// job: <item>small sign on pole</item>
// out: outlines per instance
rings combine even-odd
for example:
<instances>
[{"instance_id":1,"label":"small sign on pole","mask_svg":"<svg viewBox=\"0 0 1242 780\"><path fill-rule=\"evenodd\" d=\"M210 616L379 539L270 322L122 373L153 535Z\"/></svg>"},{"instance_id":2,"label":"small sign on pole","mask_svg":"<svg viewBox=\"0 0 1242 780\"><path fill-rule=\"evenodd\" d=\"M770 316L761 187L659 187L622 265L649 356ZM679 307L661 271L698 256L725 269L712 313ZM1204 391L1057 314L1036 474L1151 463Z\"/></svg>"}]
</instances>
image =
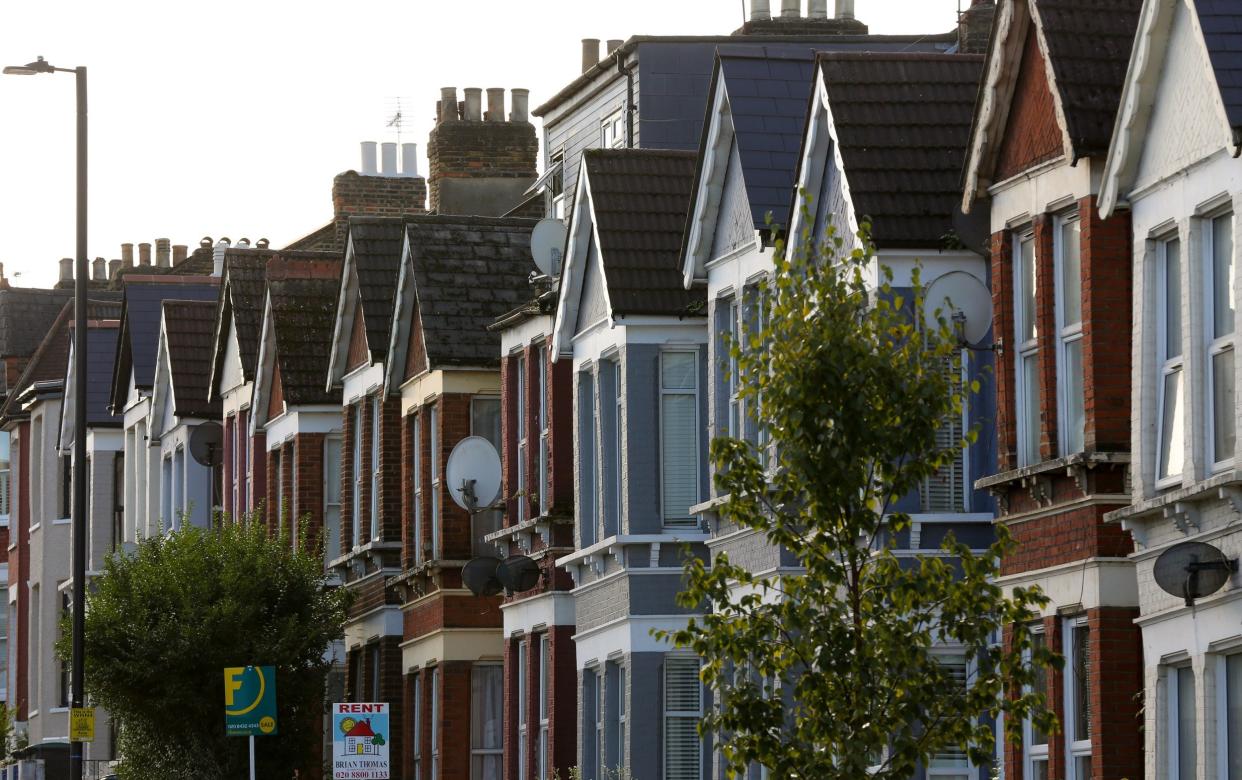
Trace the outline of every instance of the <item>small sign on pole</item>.
<instances>
[{"instance_id":1,"label":"small sign on pole","mask_svg":"<svg viewBox=\"0 0 1242 780\"><path fill-rule=\"evenodd\" d=\"M334 703L332 707L333 767L333 780L386 780L390 777L389 742L391 735L389 728L389 705L385 703Z\"/></svg>"},{"instance_id":2,"label":"small sign on pole","mask_svg":"<svg viewBox=\"0 0 1242 780\"><path fill-rule=\"evenodd\" d=\"M93 742L95 737L95 709L88 707L70 708L70 742Z\"/></svg>"},{"instance_id":3,"label":"small sign on pole","mask_svg":"<svg viewBox=\"0 0 1242 780\"><path fill-rule=\"evenodd\" d=\"M228 736L247 736L249 740L250 780L255 780L255 751L254 736L272 736L277 733L276 684L274 666L246 666L242 667L229 667L224 669L224 689L226 732Z\"/></svg>"}]
</instances>

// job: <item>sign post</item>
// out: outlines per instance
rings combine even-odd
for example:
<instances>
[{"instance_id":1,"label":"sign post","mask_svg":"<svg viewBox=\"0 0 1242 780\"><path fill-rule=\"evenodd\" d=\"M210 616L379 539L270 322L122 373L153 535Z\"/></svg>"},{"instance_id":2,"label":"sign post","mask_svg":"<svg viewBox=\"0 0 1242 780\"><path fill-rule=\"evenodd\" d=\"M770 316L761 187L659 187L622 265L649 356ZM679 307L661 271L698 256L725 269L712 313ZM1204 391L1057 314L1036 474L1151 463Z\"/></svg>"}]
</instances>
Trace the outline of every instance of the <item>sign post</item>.
<instances>
[{"instance_id":1,"label":"sign post","mask_svg":"<svg viewBox=\"0 0 1242 780\"><path fill-rule=\"evenodd\" d=\"M333 703L332 708L332 736L333 780L388 780L390 776L389 741L391 734L389 727L389 705L385 703Z\"/></svg>"},{"instance_id":2,"label":"sign post","mask_svg":"<svg viewBox=\"0 0 1242 780\"><path fill-rule=\"evenodd\" d=\"M70 709L70 742L93 742L95 735L95 709L90 707L75 707Z\"/></svg>"},{"instance_id":3,"label":"sign post","mask_svg":"<svg viewBox=\"0 0 1242 780\"><path fill-rule=\"evenodd\" d=\"M229 667L224 669L225 720L226 732L229 736L247 736L249 740L250 780L255 780L255 736L268 736L277 734L276 680L274 666L246 666L242 667Z\"/></svg>"}]
</instances>

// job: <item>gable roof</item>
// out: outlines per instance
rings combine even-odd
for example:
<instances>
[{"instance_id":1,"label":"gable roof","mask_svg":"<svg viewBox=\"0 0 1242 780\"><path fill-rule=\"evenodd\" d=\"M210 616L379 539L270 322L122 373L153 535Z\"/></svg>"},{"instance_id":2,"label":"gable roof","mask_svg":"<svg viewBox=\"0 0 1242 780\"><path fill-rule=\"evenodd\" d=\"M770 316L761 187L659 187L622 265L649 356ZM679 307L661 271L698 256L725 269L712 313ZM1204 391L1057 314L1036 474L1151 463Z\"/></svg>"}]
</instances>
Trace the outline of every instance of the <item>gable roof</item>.
<instances>
[{"instance_id":1,"label":"gable roof","mask_svg":"<svg viewBox=\"0 0 1242 780\"><path fill-rule=\"evenodd\" d=\"M209 391L213 397L222 376L230 323L234 326L239 357L244 381L252 381L255 375L264 291L266 262L275 254L273 250L232 248L225 251L223 275L219 295L218 315L215 326L214 343L211 359L210 386Z\"/></svg>"},{"instance_id":2,"label":"gable roof","mask_svg":"<svg viewBox=\"0 0 1242 780\"><path fill-rule=\"evenodd\" d=\"M219 397L209 400L211 357L216 318L216 303L209 300L184 300L168 298L161 301L163 338L166 344L174 402L173 412L179 417L217 418L222 411Z\"/></svg>"},{"instance_id":3,"label":"gable roof","mask_svg":"<svg viewBox=\"0 0 1242 780\"><path fill-rule=\"evenodd\" d=\"M93 426L120 426L121 418L108 410L109 386L113 373L116 353L116 345L119 334L119 321L113 320L93 321L88 326L87 373L87 424ZM111 307L119 316L119 306Z\"/></svg>"},{"instance_id":4,"label":"gable roof","mask_svg":"<svg viewBox=\"0 0 1242 780\"><path fill-rule=\"evenodd\" d=\"M972 126L969 151L962 175L963 210L969 211L973 201L989 187L1004 132L1028 26L1033 24L1048 76L1057 119L1064 137L1065 153L1070 162L1107 153L1137 26L1142 0L999 0Z\"/></svg>"},{"instance_id":5,"label":"gable roof","mask_svg":"<svg viewBox=\"0 0 1242 780\"><path fill-rule=\"evenodd\" d=\"M38 348L53 322L57 319L64 307L65 302L72 299L73 290L7 287L0 287L0 357L19 356L31 356Z\"/></svg>"},{"instance_id":6,"label":"gable roof","mask_svg":"<svg viewBox=\"0 0 1242 780\"><path fill-rule=\"evenodd\" d=\"M873 241L881 248L938 246L955 228L959 214L959 182L983 58L977 55L908 53L836 53L820 53L818 60L854 211L860 222L870 217Z\"/></svg>"},{"instance_id":7,"label":"gable roof","mask_svg":"<svg viewBox=\"0 0 1242 780\"><path fill-rule=\"evenodd\" d=\"M120 316L121 324L109 405L119 412L124 406L132 372L135 384L141 390L150 390L153 386L159 336L162 301L166 299L209 301L214 305L219 293L219 278L213 277L169 277L157 280L125 281Z\"/></svg>"},{"instance_id":8,"label":"gable roof","mask_svg":"<svg viewBox=\"0 0 1242 780\"><path fill-rule=\"evenodd\" d=\"M1235 145L1242 146L1242 6L1234 0L1194 0L1204 40L1220 94L1233 135Z\"/></svg>"},{"instance_id":9,"label":"gable roof","mask_svg":"<svg viewBox=\"0 0 1242 780\"><path fill-rule=\"evenodd\" d=\"M268 284L269 315L272 319L270 324L275 341L275 360L279 370L284 399L289 405L339 403L339 393L330 393L325 388L324 379L327 374L339 284L336 278L288 278L271 280Z\"/></svg>"},{"instance_id":10,"label":"gable roof","mask_svg":"<svg viewBox=\"0 0 1242 780\"><path fill-rule=\"evenodd\" d=\"M349 240L352 250L353 266L357 280L359 301L362 305L368 345L374 363L386 360L389 343L389 331L395 298L395 286L402 258L405 218L350 218Z\"/></svg>"}]
</instances>

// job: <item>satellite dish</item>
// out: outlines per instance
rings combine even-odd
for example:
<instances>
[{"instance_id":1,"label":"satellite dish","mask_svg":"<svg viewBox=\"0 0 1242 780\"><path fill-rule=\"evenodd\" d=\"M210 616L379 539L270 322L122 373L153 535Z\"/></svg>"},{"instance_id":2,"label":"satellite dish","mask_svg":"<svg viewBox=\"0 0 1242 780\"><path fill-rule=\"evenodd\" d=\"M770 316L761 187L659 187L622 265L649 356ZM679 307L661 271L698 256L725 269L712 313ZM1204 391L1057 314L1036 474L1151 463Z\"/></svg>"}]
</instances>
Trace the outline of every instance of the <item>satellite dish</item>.
<instances>
[{"instance_id":1,"label":"satellite dish","mask_svg":"<svg viewBox=\"0 0 1242 780\"><path fill-rule=\"evenodd\" d=\"M462 568L461 575L463 582L469 590L477 596L493 596L499 594L503 589L503 585L497 577L497 568L501 561L495 557L485 556L472 559Z\"/></svg>"},{"instance_id":2,"label":"satellite dish","mask_svg":"<svg viewBox=\"0 0 1242 780\"><path fill-rule=\"evenodd\" d=\"M939 324L936 314L937 310L955 326L959 340L966 346L977 345L987 334L992 322L992 300L990 291L978 278L964 271L953 271L940 276L926 289L924 301L924 321L929 328L937 328Z\"/></svg>"},{"instance_id":3,"label":"satellite dish","mask_svg":"<svg viewBox=\"0 0 1242 780\"><path fill-rule=\"evenodd\" d=\"M532 230L531 239L531 252L536 265L544 276L559 276L567 233L567 229L563 221L553 218L547 218L538 222Z\"/></svg>"},{"instance_id":4,"label":"satellite dish","mask_svg":"<svg viewBox=\"0 0 1242 780\"><path fill-rule=\"evenodd\" d=\"M191 434L189 441L189 450L191 455L196 462L207 467L213 467L221 464L223 449L222 445L223 433L221 425L215 422L206 422L197 426Z\"/></svg>"},{"instance_id":5,"label":"satellite dish","mask_svg":"<svg viewBox=\"0 0 1242 780\"><path fill-rule=\"evenodd\" d=\"M501 560L496 570L496 576L502 585L509 591L513 593L520 593L531 589L538 583L542 575L538 565L534 560L527 556L521 555L514 555Z\"/></svg>"},{"instance_id":6,"label":"satellite dish","mask_svg":"<svg viewBox=\"0 0 1242 780\"><path fill-rule=\"evenodd\" d=\"M460 506L473 512L480 507L487 508L497 499L501 485L501 462L497 451L489 441L479 436L470 436L458 442L451 452L446 465L446 477L452 498Z\"/></svg>"},{"instance_id":7,"label":"satellite dish","mask_svg":"<svg viewBox=\"0 0 1242 780\"><path fill-rule=\"evenodd\" d=\"M1238 569L1237 561L1227 559L1220 549L1208 544L1199 542L1182 542L1167 549L1155 561L1153 574L1158 586L1167 593L1184 598L1187 606L1193 606L1195 600L1210 595L1220 589Z\"/></svg>"}]
</instances>

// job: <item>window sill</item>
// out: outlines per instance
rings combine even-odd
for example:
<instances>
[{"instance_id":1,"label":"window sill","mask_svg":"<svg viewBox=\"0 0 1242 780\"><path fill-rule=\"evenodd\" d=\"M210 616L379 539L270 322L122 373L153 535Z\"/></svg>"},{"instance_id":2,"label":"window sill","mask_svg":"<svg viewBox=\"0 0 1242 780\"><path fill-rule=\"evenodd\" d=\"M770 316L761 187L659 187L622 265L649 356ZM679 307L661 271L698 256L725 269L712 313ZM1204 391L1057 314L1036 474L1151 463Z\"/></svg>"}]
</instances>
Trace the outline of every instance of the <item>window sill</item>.
<instances>
[{"instance_id":1,"label":"window sill","mask_svg":"<svg viewBox=\"0 0 1242 780\"><path fill-rule=\"evenodd\" d=\"M570 555L557 559L555 563L559 567L582 565L609 554L621 556L623 548L631 546L693 543L704 544L710 539L710 534L699 531L678 532L672 530L663 534L616 535L577 551Z\"/></svg>"},{"instance_id":2,"label":"window sill","mask_svg":"<svg viewBox=\"0 0 1242 780\"><path fill-rule=\"evenodd\" d=\"M70 525L72 522L72 518L60 518L53 520L52 525L56 526L63 525Z\"/></svg>"},{"instance_id":3,"label":"window sill","mask_svg":"<svg viewBox=\"0 0 1242 780\"><path fill-rule=\"evenodd\" d=\"M1053 472L1066 470L1076 466L1092 466L1114 464L1122 465L1130 463L1130 454L1126 452L1095 452L1093 453L1078 453L1068 456L1052 459L1036 464L1002 472L975 480L974 489L988 489L1006 487L1029 477L1048 474Z\"/></svg>"},{"instance_id":4,"label":"window sill","mask_svg":"<svg viewBox=\"0 0 1242 780\"><path fill-rule=\"evenodd\" d=\"M1154 518L1158 515L1184 531L1193 526L1195 530L1199 530L1199 509L1197 503L1214 500L1223 500L1229 502L1235 512L1242 511L1242 471L1231 469L1185 487L1165 491L1155 496L1137 501L1128 506L1106 513L1105 522L1121 522L1131 533L1137 546L1144 549L1147 545L1147 534L1141 523L1136 525L1133 521Z\"/></svg>"}]
</instances>

